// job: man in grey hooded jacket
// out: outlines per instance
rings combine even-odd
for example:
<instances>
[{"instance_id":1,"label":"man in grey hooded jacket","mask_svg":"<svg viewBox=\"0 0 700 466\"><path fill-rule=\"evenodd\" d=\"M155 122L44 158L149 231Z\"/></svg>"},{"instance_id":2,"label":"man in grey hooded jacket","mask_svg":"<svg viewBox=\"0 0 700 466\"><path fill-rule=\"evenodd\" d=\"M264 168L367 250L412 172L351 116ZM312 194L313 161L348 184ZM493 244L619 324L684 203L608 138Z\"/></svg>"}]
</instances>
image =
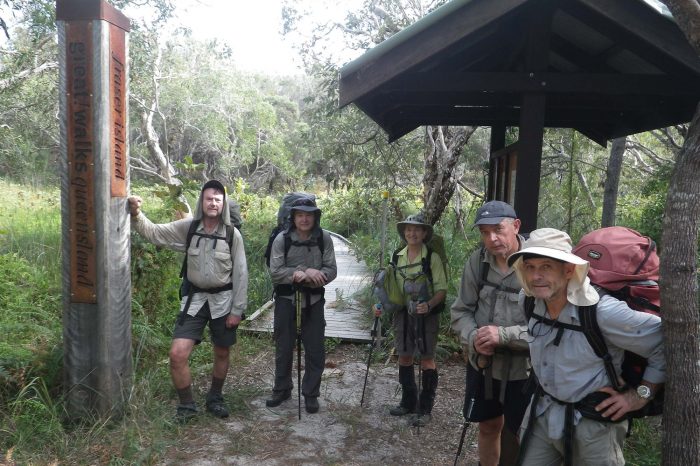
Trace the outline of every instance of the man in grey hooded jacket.
<instances>
[{"instance_id":1,"label":"man in grey hooded jacket","mask_svg":"<svg viewBox=\"0 0 700 466\"><path fill-rule=\"evenodd\" d=\"M272 245L269 270L275 289L274 330L275 346L275 378L272 397L265 401L268 407L276 407L291 397L293 352L296 332L296 290L301 294L301 327L300 332L304 347L305 369L303 381L299 389L305 398L305 408L308 413L318 413L321 378L325 365L324 333L325 329L324 304L324 287L337 277L337 266L331 235L320 227L321 211L312 198L300 198L291 205L289 229L277 235Z\"/></svg>"},{"instance_id":2,"label":"man in grey hooded jacket","mask_svg":"<svg viewBox=\"0 0 700 466\"><path fill-rule=\"evenodd\" d=\"M239 231L232 226L224 187L219 181L211 180L203 185L193 218L179 220L165 224L153 224L140 210L142 199L137 196L128 197L133 229L154 244L187 253L186 278L189 284L189 292L181 299L180 314L176 323L169 355L171 376L179 398L176 419L183 422L197 414L197 408L193 398L188 360L195 345L201 342L204 327L208 324L214 349L214 360L211 387L206 399L207 411L217 417L224 418L229 415L222 394L222 388L228 370L230 347L236 342L236 329L247 306L247 293L248 273L243 241ZM197 222L190 244L185 244L193 222Z\"/></svg>"}]
</instances>

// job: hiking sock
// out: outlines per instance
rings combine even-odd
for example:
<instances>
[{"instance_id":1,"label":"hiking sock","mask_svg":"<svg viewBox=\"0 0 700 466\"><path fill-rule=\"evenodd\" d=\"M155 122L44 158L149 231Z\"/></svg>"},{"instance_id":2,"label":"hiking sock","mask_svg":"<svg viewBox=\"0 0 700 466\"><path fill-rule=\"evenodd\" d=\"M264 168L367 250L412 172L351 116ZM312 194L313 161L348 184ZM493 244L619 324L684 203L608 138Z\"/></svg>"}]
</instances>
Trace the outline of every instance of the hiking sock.
<instances>
[{"instance_id":1,"label":"hiking sock","mask_svg":"<svg viewBox=\"0 0 700 466\"><path fill-rule=\"evenodd\" d=\"M223 378L218 378L214 376L212 376L211 386L209 391L209 395L221 395L222 393L223 383L224 385L225 379Z\"/></svg>"},{"instance_id":2,"label":"hiking sock","mask_svg":"<svg viewBox=\"0 0 700 466\"><path fill-rule=\"evenodd\" d=\"M181 405L187 404L194 403L193 395L191 385L189 385L181 389L175 388Z\"/></svg>"}]
</instances>

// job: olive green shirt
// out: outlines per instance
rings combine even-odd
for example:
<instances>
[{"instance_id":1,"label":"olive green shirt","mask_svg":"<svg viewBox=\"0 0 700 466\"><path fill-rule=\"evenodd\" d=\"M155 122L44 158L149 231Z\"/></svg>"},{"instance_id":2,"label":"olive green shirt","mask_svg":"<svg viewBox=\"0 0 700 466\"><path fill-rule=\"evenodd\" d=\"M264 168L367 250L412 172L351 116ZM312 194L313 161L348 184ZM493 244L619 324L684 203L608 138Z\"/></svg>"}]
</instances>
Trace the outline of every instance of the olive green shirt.
<instances>
[{"instance_id":1,"label":"olive green shirt","mask_svg":"<svg viewBox=\"0 0 700 466\"><path fill-rule=\"evenodd\" d=\"M423 243L420 255L416 257L413 261L409 261L407 247L398 252L396 264L397 269L396 278L399 289L405 290L405 281L422 275L422 268L423 260L427 258L428 254L428 247ZM432 286L429 286L428 295L422 298L426 301L439 291L447 291L448 285L442 261L438 253L432 252L430 260L430 270L432 277ZM404 293L406 300L411 300L411 296L407 296L405 292Z\"/></svg>"}]
</instances>

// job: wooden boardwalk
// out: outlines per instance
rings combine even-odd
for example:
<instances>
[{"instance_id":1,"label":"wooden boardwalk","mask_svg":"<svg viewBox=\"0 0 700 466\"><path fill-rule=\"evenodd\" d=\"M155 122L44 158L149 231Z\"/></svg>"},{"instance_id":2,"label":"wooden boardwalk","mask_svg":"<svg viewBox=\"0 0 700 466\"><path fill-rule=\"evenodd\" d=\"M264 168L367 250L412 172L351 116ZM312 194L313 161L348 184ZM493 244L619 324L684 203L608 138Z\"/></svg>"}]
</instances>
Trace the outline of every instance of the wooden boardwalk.
<instances>
[{"instance_id":1,"label":"wooden boardwalk","mask_svg":"<svg viewBox=\"0 0 700 466\"><path fill-rule=\"evenodd\" d=\"M362 309L354 298L355 294L364 288L370 283L372 275L364 263L357 260L350 250L347 240L331 232L335 252L338 271L337 278L326 287L325 296L326 301L325 310L325 318L326 322L325 337L357 342L371 342L370 329L372 322L369 309ZM250 316L246 325L240 327L241 330L273 333L273 313L274 301L271 300Z\"/></svg>"}]
</instances>

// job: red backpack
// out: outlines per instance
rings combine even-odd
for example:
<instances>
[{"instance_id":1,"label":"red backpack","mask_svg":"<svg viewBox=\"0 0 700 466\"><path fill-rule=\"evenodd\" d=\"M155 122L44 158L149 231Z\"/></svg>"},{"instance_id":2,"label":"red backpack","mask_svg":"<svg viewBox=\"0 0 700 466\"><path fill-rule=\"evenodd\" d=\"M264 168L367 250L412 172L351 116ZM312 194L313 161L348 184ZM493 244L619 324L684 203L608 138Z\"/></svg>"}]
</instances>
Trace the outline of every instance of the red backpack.
<instances>
[{"instance_id":1,"label":"red backpack","mask_svg":"<svg viewBox=\"0 0 700 466\"><path fill-rule=\"evenodd\" d=\"M660 315L659 269L660 261L656 251L656 246L654 240L628 228L615 226L598 229L584 235L572 252L590 263L588 275L593 284L605 289L611 295L626 302L633 309Z\"/></svg>"},{"instance_id":2,"label":"red backpack","mask_svg":"<svg viewBox=\"0 0 700 466\"><path fill-rule=\"evenodd\" d=\"M661 315L659 284L658 286L660 260L657 254L655 242L650 238L642 235L636 231L628 228L615 226L598 229L583 236L572 252L590 263L588 275L592 283L603 289L607 293L627 303L630 308L643 312ZM622 378L633 387L639 385L647 363L646 359L634 353L626 351L622 366ZM631 415L635 417L661 414L663 404L663 390L641 412ZM599 356L608 352L599 330L594 330L594 337L589 340ZM596 320L592 312L592 327L597 328Z\"/></svg>"}]
</instances>

